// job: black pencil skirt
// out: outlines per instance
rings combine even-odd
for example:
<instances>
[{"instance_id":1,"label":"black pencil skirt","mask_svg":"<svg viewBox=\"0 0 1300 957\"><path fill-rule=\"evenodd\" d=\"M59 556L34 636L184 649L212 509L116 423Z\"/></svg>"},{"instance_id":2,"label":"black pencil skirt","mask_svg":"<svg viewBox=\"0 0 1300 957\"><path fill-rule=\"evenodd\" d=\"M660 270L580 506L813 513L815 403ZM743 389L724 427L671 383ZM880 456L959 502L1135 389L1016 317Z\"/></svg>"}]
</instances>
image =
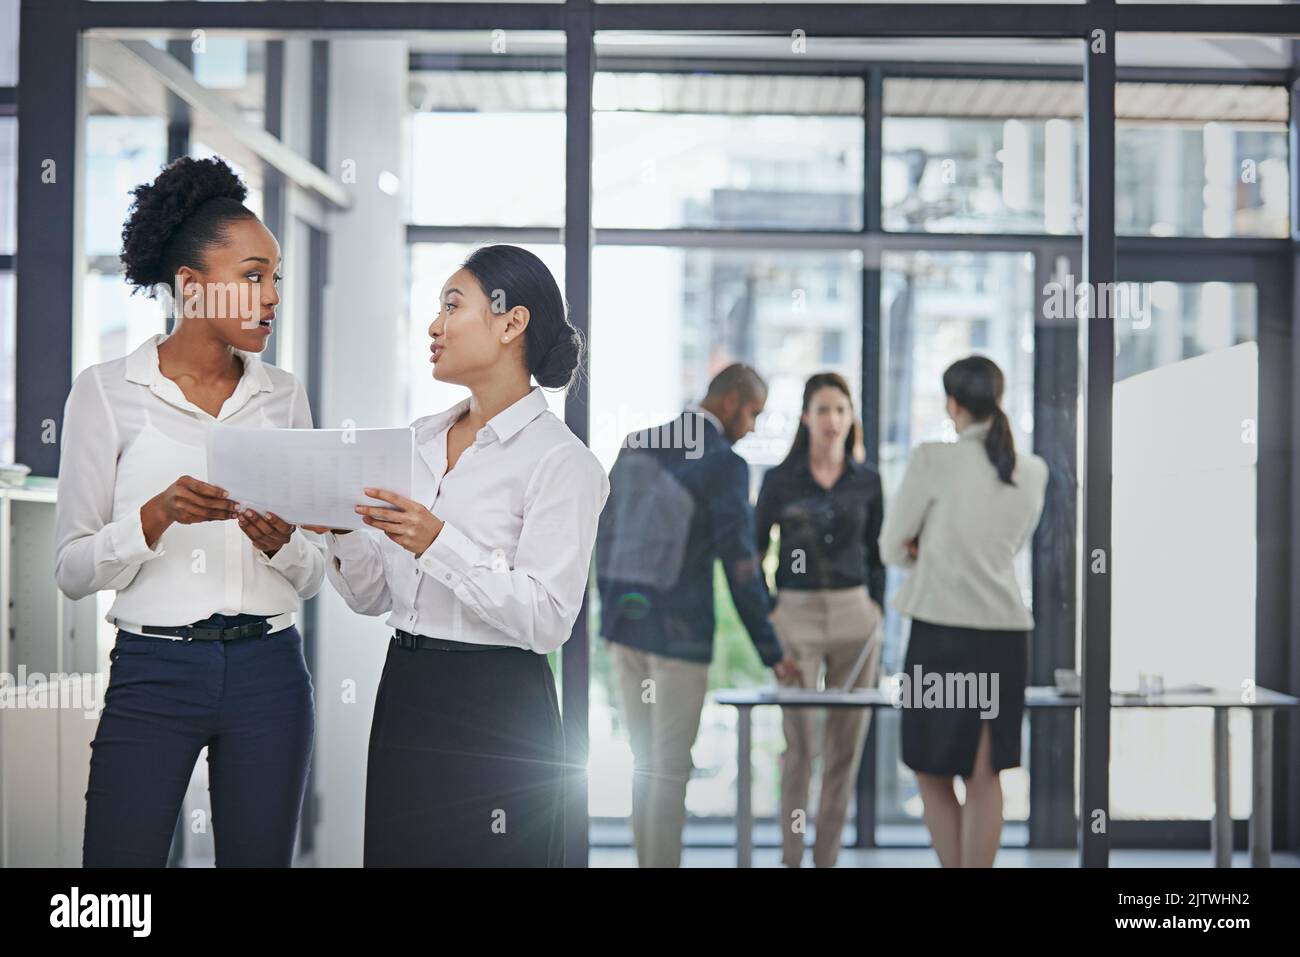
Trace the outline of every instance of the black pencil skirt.
<instances>
[{"instance_id":1,"label":"black pencil skirt","mask_svg":"<svg viewBox=\"0 0 1300 957\"><path fill-rule=\"evenodd\" d=\"M395 638L390 644L378 692L370 737L365 806L364 866L555 867L563 866L564 741L555 683L546 657L520 648L457 650L400 647Z\"/></svg>"},{"instance_id":2,"label":"black pencil skirt","mask_svg":"<svg viewBox=\"0 0 1300 957\"><path fill-rule=\"evenodd\" d=\"M964 707L955 706L955 701L944 700L942 707L915 707L915 700L903 701L900 732L903 763L913 771L944 776L967 776L972 773L982 725L990 725L992 765L995 771L1020 766L1022 722L1028 663L1029 631L979 629L944 625L913 619L903 672L913 688L919 665L921 675L973 675L984 680L990 695L994 687L988 677L996 674L996 715L986 719L968 697Z\"/></svg>"}]
</instances>

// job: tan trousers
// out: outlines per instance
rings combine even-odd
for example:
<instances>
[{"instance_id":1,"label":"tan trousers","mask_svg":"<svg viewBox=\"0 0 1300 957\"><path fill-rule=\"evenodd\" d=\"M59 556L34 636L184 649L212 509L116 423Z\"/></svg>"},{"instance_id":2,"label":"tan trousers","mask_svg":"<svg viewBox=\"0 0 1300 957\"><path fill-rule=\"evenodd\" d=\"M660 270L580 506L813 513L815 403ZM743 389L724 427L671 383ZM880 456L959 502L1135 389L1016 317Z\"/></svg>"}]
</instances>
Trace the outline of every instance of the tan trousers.
<instances>
[{"instance_id":1,"label":"tan trousers","mask_svg":"<svg viewBox=\"0 0 1300 957\"><path fill-rule=\"evenodd\" d=\"M864 586L852 588L807 590L782 589L771 619L782 645L798 664L803 688L817 688L819 673L825 668L825 689L840 689L865 646L872 645L854 687L877 685L883 633L880 615ZM832 867L837 862L850 794L855 783L872 712L867 708L825 708L824 733L821 741L822 773L813 860L818 867ZM784 864L797 868L802 862L807 826L812 817L808 808L812 765L819 749L815 726L821 710L811 708L783 708L783 722L787 748L782 758L781 801Z\"/></svg>"},{"instance_id":2,"label":"tan trousers","mask_svg":"<svg viewBox=\"0 0 1300 957\"><path fill-rule=\"evenodd\" d=\"M644 652L613 642L609 645L615 662L634 761L632 826L638 863L642 867L680 867L687 784L692 770L691 749L697 734L708 683L708 665Z\"/></svg>"}]
</instances>

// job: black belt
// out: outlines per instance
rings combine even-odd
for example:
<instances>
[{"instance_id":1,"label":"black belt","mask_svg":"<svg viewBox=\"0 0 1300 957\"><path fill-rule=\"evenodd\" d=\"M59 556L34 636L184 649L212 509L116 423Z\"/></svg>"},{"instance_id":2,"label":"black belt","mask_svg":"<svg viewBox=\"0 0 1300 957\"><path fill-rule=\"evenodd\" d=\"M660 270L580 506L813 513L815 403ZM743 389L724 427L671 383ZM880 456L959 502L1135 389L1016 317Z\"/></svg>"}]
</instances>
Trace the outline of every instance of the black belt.
<instances>
[{"instance_id":1,"label":"black belt","mask_svg":"<svg viewBox=\"0 0 1300 957\"><path fill-rule=\"evenodd\" d=\"M393 640L398 647L409 650L476 651L512 650L513 646L491 645L486 644L461 642L413 634L397 628Z\"/></svg>"},{"instance_id":2,"label":"black belt","mask_svg":"<svg viewBox=\"0 0 1300 957\"><path fill-rule=\"evenodd\" d=\"M147 635L162 635L183 638L187 640L206 640L221 641L248 638L261 638L271 633L269 619L264 618L259 621L224 627L197 627L193 625L179 626L143 626L141 632Z\"/></svg>"}]
</instances>

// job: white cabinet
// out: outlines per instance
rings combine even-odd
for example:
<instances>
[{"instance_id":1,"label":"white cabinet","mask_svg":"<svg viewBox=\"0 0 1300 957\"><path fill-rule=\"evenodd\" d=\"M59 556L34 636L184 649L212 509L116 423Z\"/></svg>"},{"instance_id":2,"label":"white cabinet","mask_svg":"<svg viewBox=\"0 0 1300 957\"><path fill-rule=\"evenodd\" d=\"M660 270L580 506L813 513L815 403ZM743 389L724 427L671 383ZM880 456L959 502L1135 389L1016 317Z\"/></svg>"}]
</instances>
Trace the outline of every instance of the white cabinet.
<instances>
[{"instance_id":1,"label":"white cabinet","mask_svg":"<svg viewBox=\"0 0 1300 957\"><path fill-rule=\"evenodd\" d=\"M0 704L0 866L79 866L90 749L106 679L110 626L103 624L97 595L74 603L60 593L54 581L54 480L36 478L20 488L0 487L0 673L4 691Z\"/></svg>"}]
</instances>

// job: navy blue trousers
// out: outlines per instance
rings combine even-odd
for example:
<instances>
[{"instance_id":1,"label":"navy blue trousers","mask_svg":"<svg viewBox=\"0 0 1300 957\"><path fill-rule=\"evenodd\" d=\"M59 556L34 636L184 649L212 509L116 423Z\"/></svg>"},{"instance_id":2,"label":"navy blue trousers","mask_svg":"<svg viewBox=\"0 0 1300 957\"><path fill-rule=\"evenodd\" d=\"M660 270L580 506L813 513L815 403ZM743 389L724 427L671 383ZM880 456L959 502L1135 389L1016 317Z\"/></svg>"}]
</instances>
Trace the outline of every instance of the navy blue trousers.
<instances>
[{"instance_id":1,"label":"navy blue trousers","mask_svg":"<svg viewBox=\"0 0 1300 957\"><path fill-rule=\"evenodd\" d=\"M290 866L314 740L313 686L304 659L300 632L294 626L263 638L190 642L118 632L104 705L92 747L83 848L83 866L165 866L181 804L200 751L208 747L211 822L217 866Z\"/></svg>"}]
</instances>

